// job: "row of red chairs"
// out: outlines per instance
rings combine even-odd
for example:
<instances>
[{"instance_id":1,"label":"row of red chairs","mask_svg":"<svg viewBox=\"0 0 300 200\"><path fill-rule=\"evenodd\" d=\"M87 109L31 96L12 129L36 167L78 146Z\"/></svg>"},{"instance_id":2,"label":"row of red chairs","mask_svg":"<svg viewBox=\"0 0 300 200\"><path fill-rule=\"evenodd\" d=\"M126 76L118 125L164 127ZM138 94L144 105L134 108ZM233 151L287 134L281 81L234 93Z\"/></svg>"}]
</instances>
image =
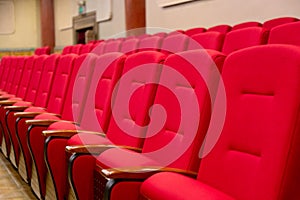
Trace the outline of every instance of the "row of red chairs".
<instances>
[{"instance_id":1,"label":"row of red chairs","mask_svg":"<svg viewBox=\"0 0 300 200\"><path fill-rule=\"evenodd\" d=\"M190 187L182 192L187 199L194 198L187 196L184 191L193 194L195 198L199 195L215 196L219 198L264 199L287 198L294 186L298 186L298 180L281 182L279 169L289 168L284 161L286 155L278 154L293 148L286 137L292 134L286 126L295 127L296 119L273 124L275 128L270 130L263 127L266 115L293 118L288 109L295 109L298 102L295 91L298 78L297 71L299 53L298 47L270 44L283 43L299 45L297 34L300 28L300 23L296 22L276 27L271 30L267 45L247 49L232 53L226 59L222 73L227 97L227 114L225 120L225 125L215 151L218 159L210 155L201 160L200 170L204 161L211 159L209 166L202 174L208 169L210 173L207 178L199 178L200 182L172 174L155 175L140 186L145 177L154 174L153 168L162 166L176 169L180 172L193 177L199 166L198 153L210 122L211 110L214 106L207 94L208 90L205 86L209 82L212 71L207 68L215 65L221 71L225 57L223 53L212 50L190 50L175 54L156 51L143 51L126 55L117 52L96 54L85 54L78 56L73 54L23 57L4 57L1 63L1 98L7 100L1 101L0 114L1 126L3 130L2 151L18 169L21 176L29 183L39 198L62 199L75 197L79 199L105 198L116 199L140 199L140 189L144 198L157 199L171 199L182 198L174 191L168 191L163 182L158 182L159 176L166 177L167 185L176 184L175 178L182 179L182 184L191 184L205 189L189 191ZM274 143L278 148L274 156L280 156L277 168L270 175L252 176L254 183L261 177L269 184L268 194L282 185L283 193L278 194L274 192L267 198L263 192L247 191L247 184L240 184L238 192L225 181L231 176L237 180L247 175L246 168L242 168L239 157L247 159L248 155L262 158L261 148L271 154L273 149L254 142L250 144L243 142L253 140L266 131L268 136L274 130L278 131L284 128L284 134L274 134ZM179 151L183 140L189 137L190 124L198 124L195 130L195 137L186 151L181 152L178 158L174 146L169 147L167 157L162 154L146 156L150 153L162 149L172 141ZM153 107L150 120L148 112L153 103L163 105L168 118L158 134L145 138L156 126L143 129L131 124L136 124L142 127L156 119L158 124L163 120L163 114ZM246 157L239 154L230 155L242 169L235 177L230 171L228 159L219 164L221 152L228 143L230 152L246 153ZM184 108L193 103L191 96L195 94L199 104L193 109L188 109L192 114L181 112L181 105L171 92L184 97ZM130 174L134 169L113 170L109 166L130 167L149 166L147 173ZM122 107L126 99L122 91L130 91L135 92L128 101L130 112ZM277 98L277 90L279 95L274 113L266 109L272 97ZM170 83L171 72L169 67L187 79L188 83L179 78ZM221 174L215 182L212 177L219 165L227 169L217 171ZM169 92L166 87L153 84L143 85L149 83L172 84L174 91ZM133 70L140 76L118 80ZM177 159L164 163L173 150ZM203 68L209 80L204 79L197 70ZM197 115L199 109L201 117L199 123L189 116ZM264 44L256 38L257 43L252 43L246 47ZM111 112L111 98L113 102L117 113ZM181 120L188 120L185 126L179 127ZM102 153L96 159L89 155ZM246 137L240 136L240 130L245 131ZM113 145L121 145L128 150L117 148ZM269 168L265 168L258 173L269 172ZM68 176L72 192L68 192ZM288 197L298 198L297 192ZM249 159L249 165L258 161ZM105 137L95 131L105 132ZM139 65L147 67L139 71ZM288 85L282 84L287 80L291 81ZM295 175L295 169L287 172ZM112 113L121 115L116 119ZM70 160L67 168L66 158ZM292 162L297 162L291 155ZM127 130L119 128L120 124ZM267 156L265 160L274 158ZM287 141L283 147L282 141ZM135 169L141 172L145 169ZM256 131L255 136L250 135ZM71 123L64 120L76 122Z\"/></svg>"},{"instance_id":2,"label":"row of red chairs","mask_svg":"<svg viewBox=\"0 0 300 200\"><path fill-rule=\"evenodd\" d=\"M238 24L232 27L224 24L215 26L207 29L201 27L193 28L186 30L179 30L168 33L160 32L152 35L146 34L135 37L132 37L94 41L91 43L85 45L81 44L66 46L63 50L62 54L64 55L69 53L82 54L91 52L97 45L97 53L103 53L119 51L124 52L129 52L144 48L153 49L164 49L174 53L186 50L197 49L201 48L218 50L226 54L228 54L239 48L244 48L252 42L259 36L262 43L263 44L267 43L268 31L277 26L286 23L290 23L298 21L298 18L288 17L281 17L264 22L263 24L258 22L246 22ZM253 39L251 39L255 33L250 32L256 32L257 36ZM233 48L233 43L235 43L236 48ZM245 28L249 28L249 30L245 30ZM237 38L241 38L239 42Z\"/></svg>"}]
</instances>

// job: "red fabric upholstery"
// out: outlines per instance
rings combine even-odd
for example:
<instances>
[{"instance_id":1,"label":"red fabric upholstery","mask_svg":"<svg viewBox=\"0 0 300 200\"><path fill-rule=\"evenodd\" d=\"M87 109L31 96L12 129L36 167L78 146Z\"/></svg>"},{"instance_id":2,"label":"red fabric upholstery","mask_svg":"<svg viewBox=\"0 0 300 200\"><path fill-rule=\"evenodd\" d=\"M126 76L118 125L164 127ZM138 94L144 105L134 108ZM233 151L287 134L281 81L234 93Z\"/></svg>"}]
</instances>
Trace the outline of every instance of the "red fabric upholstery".
<instances>
[{"instance_id":1,"label":"red fabric upholstery","mask_svg":"<svg viewBox=\"0 0 300 200\"><path fill-rule=\"evenodd\" d=\"M72 51L73 46L69 45L71 46L68 46L64 47L62 51L62 55L65 55L73 52Z\"/></svg>"},{"instance_id":2,"label":"red fabric upholstery","mask_svg":"<svg viewBox=\"0 0 300 200\"><path fill-rule=\"evenodd\" d=\"M96 61L94 70L93 70L87 98L88 103L81 107L78 118L81 125L80 129L83 128L90 130L99 131L99 124L101 125L103 130L107 130L107 128L110 116L110 110L111 94L117 81L119 80L123 67L124 61L126 57L121 53L114 52L101 55ZM67 175L66 168L65 145L57 146L55 137L47 142L46 156L47 154L47 163L55 182L55 186L60 197L66 195L66 187L62 188L59 186L62 182L61 174L63 174L64 181L66 181ZM77 129L74 124L57 122L49 126L48 130L66 130L70 129L72 130ZM58 142L66 144L67 142L67 138L62 139L58 138ZM92 141L97 143L102 139L102 137L96 136L97 139L93 138ZM96 118L91 119L92 114L96 114ZM51 155L58 155L59 153L60 157L51 157ZM57 165L62 166L62 168L52 167ZM91 102L95 99L95 106ZM103 138L107 144L109 140ZM80 144L84 143L79 138ZM102 76L100 78L101 72L103 72ZM107 67L106 71L102 71ZM51 145L47 143L51 141ZM90 141L84 141L87 142L92 142Z\"/></svg>"},{"instance_id":3,"label":"red fabric upholstery","mask_svg":"<svg viewBox=\"0 0 300 200\"><path fill-rule=\"evenodd\" d=\"M187 48L188 41L189 37L184 34L177 34L175 35L170 35L164 38L161 47L161 52L166 54L175 53L181 52L186 50Z\"/></svg>"},{"instance_id":4,"label":"red fabric upholstery","mask_svg":"<svg viewBox=\"0 0 300 200\"><path fill-rule=\"evenodd\" d=\"M79 55L82 47L84 46L81 44L75 44L77 45L73 45L72 48L69 53L71 53Z\"/></svg>"},{"instance_id":5,"label":"red fabric upholstery","mask_svg":"<svg viewBox=\"0 0 300 200\"><path fill-rule=\"evenodd\" d=\"M156 195L159 193L167 199L173 195L196 196L207 195L206 199L211 198L220 193L225 193L233 198L246 200L255 199L261 200L278 199L300 199L299 189L300 183L299 175L300 159L299 161L300 150L299 146L300 132L299 122L300 96L299 90L300 86L300 51L298 47L286 45L266 45L240 50L230 55L225 62L223 72L223 78L227 93L227 113L223 130L218 141L210 153L202 159L197 181L174 174L157 174L143 183L141 193L150 199L162 199ZM178 182L182 188L189 188L182 190L183 194L179 194L173 189Z\"/></svg>"},{"instance_id":6,"label":"red fabric upholstery","mask_svg":"<svg viewBox=\"0 0 300 200\"><path fill-rule=\"evenodd\" d=\"M120 51L120 47L122 43L122 41L120 40L113 40L115 41L106 42L105 45L104 49L104 53L113 52L118 52Z\"/></svg>"},{"instance_id":7,"label":"red fabric upholstery","mask_svg":"<svg viewBox=\"0 0 300 200\"><path fill-rule=\"evenodd\" d=\"M10 94L17 95L17 93L19 86L21 80L23 75L23 71L26 61L28 57L22 56L20 57L18 57L18 61L15 73L14 74L13 81L12 79L11 87L9 91Z\"/></svg>"},{"instance_id":8,"label":"red fabric upholstery","mask_svg":"<svg viewBox=\"0 0 300 200\"><path fill-rule=\"evenodd\" d=\"M125 105L130 108L130 117L127 112L121 115L125 120L120 120L128 124L136 124L142 126L146 125L150 119L147 118L149 107L153 103L156 86L151 84L145 85L142 83L157 81L158 73L154 68L146 76L138 77L133 77L125 82L122 78L118 90L117 95L121 95L119 91L126 91L139 86L139 89L134 93L130 100L130 105ZM136 137L129 135L123 130L119 126L115 120L116 119L112 116L106 133L107 139L101 138L96 144L106 144L106 142L137 147L141 147L144 140L140 137L144 134L143 130L136 129L136 125L127 127L135 133ZM93 198L93 193L90 193L86 190L87 186L91 188L93 184L92 177L89 176L89 172L78 174L75 175L75 171L80 170L83 162L89 167L94 167L94 161L89 163L86 159L82 159L79 155L80 161L76 158L71 167L73 171L74 176L71 177L73 186L78 194L83 195L79 198L88 199ZM123 72L123 76L127 73L144 64L150 64L155 67L165 59L165 55L159 52L144 51L128 56L125 62ZM80 144L89 144L89 142L95 143L97 137L88 135L72 136L68 143L69 145ZM88 180L84 188L80 186L84 180ZM122 101L124 100L117 97L118 101ZM122 110L118 109L118 111L123 112ZM142 81L138 79L142 77ZM117 105L116 101L114 105Z\"/></svg>"},{"instance_id":9,"label":"red fabric upholstery","mask_svg":"<svg viewBox=\"0 0 300 200\"><path fill-rule=\"evenodd\" d=\"M219 51L221 51L223 44L225 36L225 34L217 32L212 31L210 32L200 33L192 36L189 42L188 48L189 50L205 48L203 49L211 49Z\"/></svg>"},{"instance_id":10,"label":"red fabric upholstery","mask_svg":"<svg viewBox=\"0 0 300 200\"><path fill-rule=\"evenodd\" d=\"M298 34L300 30L300 22L294 22L292 23L284 24L273 28L270 32L270 34L268 42L270 44L290 44L300 46L300 39Z\"/></svg>"},{"instance_id":11,"label":"red fabric upholstery","mask_svg":"<svg viewBox=\"0 0 300 200\"><path fill-rule=\"evenodd\" d=\"M185 34L189 36L192 36L197 34L202 33L206 31L206 29L201 27L196 27L198 28L192 28L185 31Z\"/></svg>"},{"instance_id":12,"label":"red fabric upholstery","mask_svg":"<svg viewBox=\"0 0 300 200\"><path fill-rule=\"evenodd\" d=\"M132 152L126 156L128 151L124 151L121 149L109 149L98 156L96 164L104 168L132 167L137 166L167 166L195 171L198 169L199 159L196 159L199 150L206 133L210 119L210 101L207 89L204 81L196 68L204 69L211 68L216 61L221 69L225 56L218 52L213 52L209 55L203 50L194 50L171 55L167 58L164 64L169 67L175 70L186 78L191 86L187 85L180 79L172 77L167 67L162 69L161 77L159 83L164 84L170 82L170 79L174 79L169 84L176 86L168 90L163 86L159 86L155 95L154 105L161 105L165 110L167 117L166 121L163 126L155 135L151 135L153 130L150 126L147 132L148 137L145 139L142 150L142 154ZM197 105L201 111L200 121L193 133L191 129L185 127L184 123L188 123L192 124L196 123L192 117L188 118L192 113L187 114L188 107L192 102L193 92L197 98ZM184 95L186 99L180 103L178 99L181 96L175 96L174 93ZM185 141L192 136L194 142L187 144L181 141ZM174 147L181 150L179 154L175 153ZM209 72L206 76L212 76ZM184 115L187 121L183 121ZM153 120L158 117L152 116ZM155 153L157 151L160 153Z\"/></svg>"},{"instance_id":13,"label":"red fabric upholstery","mask_svg":"<svg viewBox=\"0 0 300 200\"><path fill-rule=\"evenodd\" d=\"M131 39L125 40L122 44L120 51L121 52L127 54L135 53L137 50L139 42L139 39L135 38L133 38Z\"/></svg>"},{"instance_id":14,"label":"red fabric upholstery","mask_svg":"<svg viewBox=\"0 0 300 200\"><path fill-rule=\"evenodd\" d=\"M179 174L168 172L156 174L144 182L141 187L141 195L147 199L156 200L164 199L165 200L197 200L201 199L205 200L209 199L218 200L231 200L235 199L227 195L221 191L195 180Z\"/></svg>"},{"instance_id":15,"label":"red fabric upholstery","mask_svg":"<svg viewBox=\"0 0 300 200\"><path fill-rule=\"evenodd\" d=\"M46 106L48 102L51 87L54 79L54 75L55 75L59 60L60 60L61 56L56 54L53 54L46 58L46 59L44 62L44 64L41 79L39 83L37 93L35 97L34 104L36 106L42 107L46 107Z\"/></svg>"},{"instance_id":16,"label":"red fabric upholstery","mask_svg":"<svg viewBox=\"0 0 300 200\"><path fill-rule=\"evenodd\" d=\"M0 89L3 90L7 79L10 68L9 66L10 66L11 61L13 58L13 56L4 56L3 58L2 56L1 63L1 74L0 85Z\"/></svg>"},{"instance_id":17,"label":"red fabric upholstery","mask_svg":"<svg viewBox=\"0 0 300 200\"><path fill-rule=\"evenodd\" d=\"M77 74L80 65L75 67L74 65L74 61L76 57L74 54L67 54L69 55L64 55L60 58L55 76L53 83L49 100L47 107L47 112L61 114L63 110L64 103L67 95L66 95L71 81ZM41 133L44 130L48 128L44 126L34 126L27 130L28 137L27 141L35 166L37 170L40 190L41 196L45 196L45 187L46 169L46 165L44 159L44 152L43 154L45 138ZM48 117L48 119L60 119L55 117L51 117L44 115L40 118L45 119ZM33 119L40 119L39 115Z\"/></svg>"},{"instance_id":18,"label":"red fabric upholstery","mask_svg":"<svg viewBox=\"0 0 300 200\"><path fill-rule=\"evenodd\" d=\"M165 38L168 34L164 32L159 32L152 35L154 36L158 36L162 38Z\"/></svg>"},{"instance_id":19,"label":"red fabric upholstery","mask_svg":"<svg viewBox=\"0 0 300 200\"><path fill-rule=\"evenodd\" d=\"M32 74L33 70L34 72L34 62L35 62L37 57L35 56L31 56L26 59L26 61L22 74L22 78L18 87L17 92L17 96L23 99L24 99L28 90L27 90L31 79L33 75Z\"/></svg>"},{"instance_id":20,"label":"red fabric upholstery","mask_svg":"<svg viewBox=\"0 0 300 200\"><path fill-rule=\"evenodd\" d=\"M79 54L81 55L87 53L89 53L92 49L93 48L93 44L87 44L83 45L81 49Z\"/></svg>"},{"instance_id":21,"label":"red fabric upholstery","mask_svg":"<svg viewBox=\"0 0 300 200\"><path fill-rule=\"evenodd\" d=\"M158 36L149 36L145 38L140 40L139 47L138 46L138 51L155 50L156 50L160 49L162 41L162 38Z\"/></svg>"},{"instance_id":22,"label":"red fabric upholstery","mask_svg":"<svg viewBox=\"0 0 300 200\"><path fill-rule=\"evenodd\" d=\"M248 27L250 28L246 28L240 29L227 33L224 42L222 52L226 54L230 54L230 53L240 49L257 45L266 44L268 39L268 35L269 33L266 29L259 27Z\"/></svg>"},{"instance_id":23,"label":"red fabric upholstery","mask_svg":"<svg viewBox=\"0 0 300 200\"><path fill-rule=\"evenodd\" d=\"M263 25L259 22L251 21L247 22L244 22L234 25L231 30L235 30L244 28L253 27L260 27Z\"/></svg>"},{"instance_id":24,"label":"red fabric upholstery","mask_svg":"<svg viewBox=\"0 0 300 200\"><path fill-rule=\"evenodd\" d=\"M51 52L51 50L49 46L45 46L45 47L36 48L34 52L35 55L49 55Z\"/></svg>"},{"instance_id":25,"label":"red fabric upholstery","mask_svg":"<svg viewBox=\"0 0 300 200\"><path fill-rule=\"evenodd\" d=\"M223 25L218 25L211 27L207 29L208 33L210 31L214 31L219 32L225 34L230 31L231 31L231 29L232 27L228 25L222 24Z\"/></svg>"},{"instance_id":26,"label":"red fabric upholstery","mask_svg":"<svg viewBox=\"0 0 300 200\"><path fill-rule=\"evenodd\" d=\"M168 36L180 34L185 34L185 31L183 30L174 30L176 31L172 31L168 33Z\"/></svg>"},{"instance_id":27,"label":"red fabric upholstery","mask_svg":"<svg viewBox=\"0 0 300 200\"><path fill-rule=\"evenodd\" d=\"M300 19L293 17L278 17L280 18L276 18L268 20L263 23L263 27L269 29L271 29L279 25L280 25L284 24L298 21Z\"/></svg>"}]
</instances>

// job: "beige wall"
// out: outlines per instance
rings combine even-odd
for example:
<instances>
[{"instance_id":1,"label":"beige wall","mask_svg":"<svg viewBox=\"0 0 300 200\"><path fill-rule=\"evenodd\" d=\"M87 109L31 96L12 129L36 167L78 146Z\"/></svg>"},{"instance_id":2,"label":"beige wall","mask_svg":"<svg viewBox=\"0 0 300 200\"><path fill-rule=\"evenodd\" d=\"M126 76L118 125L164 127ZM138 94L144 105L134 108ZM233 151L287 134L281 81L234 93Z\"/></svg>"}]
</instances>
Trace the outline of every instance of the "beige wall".
<instances>
[{"instance_id":1,"label":"beige wall","mask_svg":"<svg viewBox=\"0 0 300 200\"><path fill-rule=\"evenodd\" d=\"M240 22L252 20L260 21L261 22L268 19L281 16L291 16L300 17L300 0L247 0L249 1L241 0L199 0L194 2L171 7L166 8L162 8L157 5L156 0L146 0L147 16L147 27L160 27L174 29L184 29L201 26L208 27L223 23L233 25Z\"/></svg>"},{"instance_id":2,"label":"beige wall","mask_svg":"<svg viewBox=\"0 0 300 200\"><path fill-rule=\"evenodd\" d=\"M40 46L41 42L40 35L40 22L39 4L37 0L14 0L15 16L15 32L11 34L4 35L0 35L0 48L34 48Z\"/></svg>"},{"instance_id":3,"label":"beige wall","mask_svg":"<svg viewBox=\"0 0 300 200\"><path fill-rule=\"evenodd\" d=\"M71 20L73 15L74 3L76 1L66 0L54 0L55 8L55 27L56 47L62 47L73 44L73 38L72 33ZM112 19L108 21L102 22L99 23L99 38L104 39L109 38L125 30L125 15L124 0L112 0Z\"/></svg>"},{"instance_id":4,"label":"beige wall","mask_svg":"<svg viewBox=\"0 0 300 200\"><path fill-rule=\"evenodd\" d=\"M157 5L156 0L146 0L147 27L155 27L175 29L186 29L199 26L208 27L219 24L224 23L233 25L240 22L252 20L263 21L272 18L282 16L294 16L300 18L300 0L253 0L249 1L239 0L200 0L190 3L166 8L162 8ZM8 35L0 35L0 48L32 48L40 46L40 23L39 0L14 0L15 12L16 29L15 33ZM56 47L63 47L72 44L72 27L70 26L73 13L74 5L74 0L54 0L55 14L55 27ZM125 15L124 0L112 0L112 19L108 21L99 23L100 38L106 39L125 31Z\"/></svg>"}]
</instances>

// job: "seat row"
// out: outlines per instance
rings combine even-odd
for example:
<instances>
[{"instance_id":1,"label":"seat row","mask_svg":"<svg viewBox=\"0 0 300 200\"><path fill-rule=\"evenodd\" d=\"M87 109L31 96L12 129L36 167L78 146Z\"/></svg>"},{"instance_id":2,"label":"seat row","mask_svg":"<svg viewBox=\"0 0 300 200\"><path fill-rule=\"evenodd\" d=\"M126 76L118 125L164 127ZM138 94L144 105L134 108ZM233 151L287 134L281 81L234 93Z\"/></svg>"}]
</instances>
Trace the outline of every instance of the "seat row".
<instances>
[{"instance_id":1,"label":"seat row","mask_svg":"<svg viewBox=\"0 0 300 200\"><path fill-rule=\"evenodd\" d=\"M294 17L280 17L268 20L263 23L253 21L243 22L232 26L224 24L217 25L209 28L198 27L185 30L181 30L173 31L168 33L164 32L159 32L151 35L149 34L145 34L134 37L135 36L130 36L125 38L121 38L104 40L98 40L92 41L86 45L80 44L67 46L63 49L62 54L72 53L79 54L87 53L89 52L102 42L110 42L115 40L120 41L128 40L134 38L140 40L149 37L153 36L157 36L163 38L174 35L179 34L184 34L190 37L200 34L200 35L192 38L202 44L204 48L214 49L220 51L222 50L222 44L225 36L228 32L240 29L252 27L261 27L266 30L270 30L275 27L282 24L295 22L300 20ZM209 40L216 40L217 36L220 41L212 43L203 42L204 38L212 38ZM122 47L119 49L115 46L116 49L110 49L106 50L106 52L111 50L116 51L117 48L122 51ZM208 33L201 35L201 34L207 32L217 32L221 34L213 33ZM133 41L128 43L134 43ZM137 48L137 46L134 47Z\"/></svg>"},{"instance_id":2,"label":"seat row","mask_svg":"<svg viewBox=\"0 0 300 200\"><path fill-rule=\"evenodd\" d=\"M290 112L292 108L297 111L296 83L298 79L297 71L299 51L298 47L272 44L277 43L286 43L298 45L297 33L299 30L300 22L275 27L270 33L269 44L230 53L224 64L225 54L212 50L191 50L173 54L166 52L147 50L127 55L119 52L77 55L71 54L61 55L57 54L25 57L4 57L1 63L1 98L0 117L3 136L1 149L18 170L20 174L31 186L35 194L40 198L61 199L69 198L86 199L101 198L118 199L138 199L141 191L145 198L156 199L155 195L167 194L162 199L177 199L166 188L162 188L162 192L155 190L157 179L151 177L141 186L142 180L162 167L173 168L186 175L193 176L199 167L200 159L198 155L212 119L215 106L220 105L216 93L218 84L219 72L223 70L222 75L227 98L227 113L224 127L219 141L226 141L221 147L218 142L213 152L218 151L217 159L223 158L223 145L229 145L232 158L224 161L224 167L233 158L240 165L240 160L253 156L261 155L260 151L265 144L245 144L244 141L252 141L266 130L263 119L273 116L285 116L293 118L282 123L272 123L273 129L267 129L267 138L272 131L283 127L282 134L275 135L273 139L279 153L295 147L287 142L284 148L280 141L291 141L285 138L293 133L287 131L296 119ZM240 193L230 190L220 177L213 184L214 177L209 177L201 184L206 195L227 195L237 198L247 189L241 188ZM280 162L273 174L262 176L267 181L271 181L270 177L277 177L276 184L288 187L294 185L288 181L284 183L279 180L279 169L285 168L286 155L279 154ZM223 166L212 158L209 169L212 174L216 173L214 166ZM277 109L265 110L271 99ZM170 178L172 184L173 173L161 175ZM264 198L263 193L256 193L254 197ZM237 178L246 176L241 165L242 170ZM128 173L133 171L146 172L142 167L147 167L146 173ZM163 105L165 112L153 105ZM278 187L272 182L269 191ZM182 178L184 183L191 184L189 179ZM271 118L266 124L280 119ZM240 135L240 130L245 131L245 137ZM249 163L254 164L258 161L250 159ZM275 76L269 74L272 70L276 71ZM223 175L224 179L229 180L227 174ZM278 90L280 96L274 100ZM291 162L297 161L291 155ZM260 45L260 41L250 46ZM252 127L253 121L259 124ZM242 127L249 127L246 132ZM264 170L269 171L269 164ZM271 153L268 147L265 151ZM295 175L292 169L290 175ZM71 187L69 192L68 181Z\"/></svg>"}]
</instances>

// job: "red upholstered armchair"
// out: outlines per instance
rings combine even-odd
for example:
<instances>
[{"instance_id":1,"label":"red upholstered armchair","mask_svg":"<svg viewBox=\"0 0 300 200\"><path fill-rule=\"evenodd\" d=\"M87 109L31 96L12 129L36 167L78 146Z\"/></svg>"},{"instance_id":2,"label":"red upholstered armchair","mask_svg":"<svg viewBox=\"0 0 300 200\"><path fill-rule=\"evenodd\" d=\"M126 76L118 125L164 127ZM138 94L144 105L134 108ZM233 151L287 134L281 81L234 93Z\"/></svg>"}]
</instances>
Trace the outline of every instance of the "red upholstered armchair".
<instances>
[{"instance_id":1,"label":"red upholstered armchair","mask_svg":"<svg viewBox=\"0 0 300 200\"><path fill-rule=\"evenodd\" d=\"M299 189L300 183L300 150L299 146L300 136L299 118L300 106L300 51L298 47L285 45L270 45L250 48L238 51L230 55L225 62L223 72L223 78L227 93L227 113L224 128L218 141L210 153L202 159L199 170L197 180L175 173L158 173L147 179L141 186L140 193L143 199L156 200L160 199L169 200L186 199L190 200L207 199L273 200L300 199L300 193Z\"/></svg>"},{"instance_id":2,"label":"red upholstered armchair","mask_svg":"<svg viewBox=\"0 0 300 200\"><path fill-rule=\"evenodd\" d=\"M216 90L218 79L212 79L214 72L219 73L218 68L221 70L225 56L219 52L211 51L208 53L204 50L194 50L171 55L166 59L161 73L159 85L155 96L154 105L159 105L163 106L167 116L165 123L161 118L163 116L157 115L151 116L152 119L164 124L155 135L150 135L156 130L157 126L149 126L140 152L133 149L117 148L105 148L105 146L90 145L86 146L67 146L67 152L73 154L70 159L69 175L71 183L76 183L76 197L82 199L83 195L83 191L82 187L87 187L86 183L80 173L87 165L83 164L84 153L93 152L97 147L100 154L97 158L95 172L89 166L89 173L94 173L94 181L95 194L94 198L99 199L110 196L110 199L119 199L124 196L129 199L137 199L140 185L142 180L146 177L156 172L155 170L164 166L169 170L178 171L195 177L195 171L198 167L199 163L198 153L201 145L206 133L210 119L211 100L204 80L208 81L207 83L212 85L211 92ZM137 173L141 171L130 171L139 167L147 167L146 171L150 169L149 173ZM186 81L178 77L179 74L184 77ZM116 170L113 168L124 169L124 171ZM192 104L197 107L189 108ZM92 191L91 185L88 191Z\"/></svg>"}]
</instances>

